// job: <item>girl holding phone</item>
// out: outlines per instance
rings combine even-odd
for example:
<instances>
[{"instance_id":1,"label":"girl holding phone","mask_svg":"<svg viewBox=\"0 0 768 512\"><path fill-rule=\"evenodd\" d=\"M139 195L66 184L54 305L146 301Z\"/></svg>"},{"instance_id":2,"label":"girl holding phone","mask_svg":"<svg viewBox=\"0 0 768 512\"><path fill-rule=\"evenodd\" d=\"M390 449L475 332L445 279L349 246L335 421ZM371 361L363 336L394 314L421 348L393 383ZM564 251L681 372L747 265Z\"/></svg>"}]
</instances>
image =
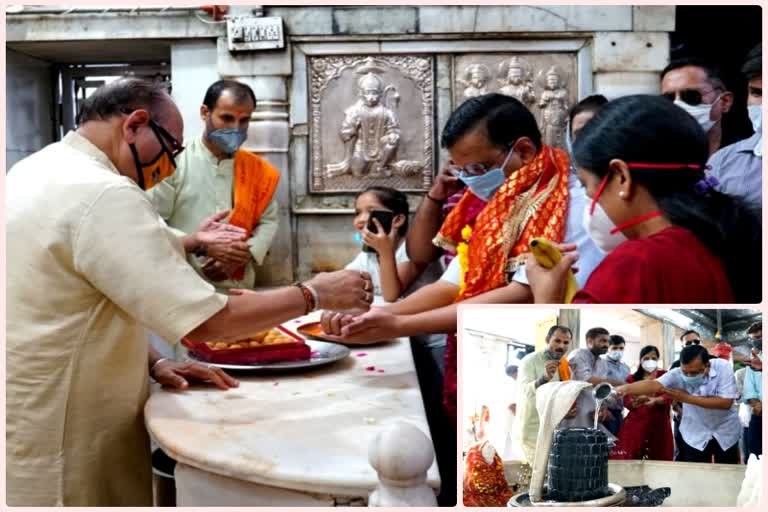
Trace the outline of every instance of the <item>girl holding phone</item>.
<instances>
[{"instance_id":1,"label":"girl holding phone","mask_svg":"<svg viewBox=\"0 0 768 512\"><path fill-rule=\"evenodd\" d=\"M422 267L410 261L406 252L405 237L408 227L408 203L405 194L389 187L371 186L358 193L355 199L355 213L353 224L363 245L363 250L346 268L370 273L374 289L374 295L381 297L388 302L394 302L406 292L423 271Z\"/></svg>"}]
</instances>

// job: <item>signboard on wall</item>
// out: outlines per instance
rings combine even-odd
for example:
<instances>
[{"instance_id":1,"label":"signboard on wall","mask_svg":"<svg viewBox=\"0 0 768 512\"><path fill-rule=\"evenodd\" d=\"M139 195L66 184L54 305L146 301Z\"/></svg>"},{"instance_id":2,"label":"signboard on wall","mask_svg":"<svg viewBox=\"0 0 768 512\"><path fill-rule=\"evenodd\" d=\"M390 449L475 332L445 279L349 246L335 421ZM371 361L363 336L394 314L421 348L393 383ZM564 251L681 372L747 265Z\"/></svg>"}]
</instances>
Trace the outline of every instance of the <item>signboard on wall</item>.
<instances>
[{"instance_id":1,"label":"signboard on wall","mask_svg":"<svg viewBox=\"0 0 768 512\"><path fill-rule=\"evenodd\" d=\"M284 48L284 34L282 17L265 17L243 16L227 18L227 30L228 48L229 52L278 49Z\"/></svg>"}]
</instances>

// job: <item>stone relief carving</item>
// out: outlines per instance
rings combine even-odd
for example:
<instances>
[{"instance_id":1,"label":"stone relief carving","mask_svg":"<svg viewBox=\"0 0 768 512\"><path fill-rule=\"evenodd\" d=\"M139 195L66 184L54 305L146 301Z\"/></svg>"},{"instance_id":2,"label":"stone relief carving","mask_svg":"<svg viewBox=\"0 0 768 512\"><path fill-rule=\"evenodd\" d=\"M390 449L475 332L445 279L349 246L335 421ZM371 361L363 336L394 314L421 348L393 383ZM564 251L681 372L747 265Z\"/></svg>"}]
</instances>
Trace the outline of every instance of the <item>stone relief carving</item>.
<instances>
[{"instance_id":1,"label":"stone relief carving","mask_svg":"<svg viewBox=\"0 0 768 512\"><path fill-rule=\"evenodd\" d=\"M311 192L336 192L355 191L372 184L389 186L403 190L422 191L431 187L433 152L433 65L431 57L381 55L376 57L343 56L309 57L310 91Z\"/></svg>"},{"instance_id":2,"label":"stone relief carving","mask_svg":"<svg viewBox=\"0 0 768 512\"><path fill-rule=\"evenodd\" d=\"M491 92L496 92L517 98L535 115L546 144L564 148L564 133L567 123L568 108L577 101L576 68L576 53L545 53L513 54L491 53L489 54L464 54L454 56L453 103L454 109L468 98ZM495 70L495 76L491 77L490 70Z\"/></svg>"},{"instance_id":3,"label":"stone relief carving","mask_svg":"<svg viewBox=\"0 0 768 512\"><path fill-rule=\"evenodd\" d=\"M536 99L533 82L531 74L525 61L516 57L512 57L511 59L502 61L499 67L499 81L502 85L498 92L506 95L514 97L530 108L535 103Z\"/></svg>"},{"instance_id":4,"label":"stone relief carving","mask_svg":"<svg viewBox=\"0 0 768 512\"><path fill-rule=\"evenodd\" d=\"M470 98L488 93L487 86L491 78L490 70L484 65L480 64L471 64L464 69L463 78L457 78L456 81L464 86L463 94L464 98Z\"/></svg>"},{"instance_id":5,"label":"stone relief carving","mask_svg":"<svg viewBox=\"0 0 768 512\"><path fill-rule=\"evenodd\" d=\"M564 85L562 73L556 66L552 66L543 75L543 82L546 89L540 96L539 106L542 110L541 125L543 138L545 143L552 146L563 147L565 131L567 125L569 104L568 103L568 92Z\"/></svg>"}]
</instances>

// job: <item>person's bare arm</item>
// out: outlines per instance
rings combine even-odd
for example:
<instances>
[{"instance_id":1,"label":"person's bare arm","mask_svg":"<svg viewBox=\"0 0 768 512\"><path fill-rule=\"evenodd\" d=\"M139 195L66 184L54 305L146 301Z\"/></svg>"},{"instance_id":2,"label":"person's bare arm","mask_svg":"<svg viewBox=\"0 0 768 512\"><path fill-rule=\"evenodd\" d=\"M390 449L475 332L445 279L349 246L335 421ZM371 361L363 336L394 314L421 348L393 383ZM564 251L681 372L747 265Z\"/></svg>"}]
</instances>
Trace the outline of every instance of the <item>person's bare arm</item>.
<instances>
[{"instance_id":1,"label":"person's bare arm","mask_svg":"<svg viewBox=\"0 0 768 512\"><path fill-rule=\"evenodd\" d=\"M662 392L664 386L656 380L643 380L641 381L622 385L617 388L618 396L635 395L654 395Z\"/></svg>"},{"instance_id":2,"label":"person's bare arm","mask_svg":"<svg viewBox=\"0 0 768 512\"><path fill-rule=\"evenodd\" d=\"M225 307L187 334L186 338L196 343L219 339L236 338L273 327L305 313L306 303L302 292L298 287L292 286L275 290L255 292L244 292L240 295L230 296ZM368 310L372 297L370 278L367 274L352 270L344 270L336 272L320 274L306 283L316 291L318 298L317 307L341 310Z\"/></svg>"},{"instance_id":3,"label":"person's bare arm","mask_svg":"<svg viewBox=\"0 0 768 512\"><path fill-rule=\"evenodd\" d=\"M459 191L462 183L445 168L438 174L432 187L422 200L408 231L406 239L406 248L409 259L417 265L426 266L437 258L440 254L440 249L431 242L438 232L443 222L442 207L447 198Z\"/></svg>"},{"instance_id":4,"label":"person's bare arm","mask_svg":"<svg viewBox=\"0 0 768 512\"><path fill-rule=\"evenodd\" d=\"M443 280L439 280L421 288L401 301L388 305L383 308L392 313L402 315L419 313L436 309L452 304L459 292L459 288L453 284Z\"/></svg>"},{"instance_id":5,"label":"person's bare arm","mask_svg":"<svg viewBox=\"0 0 768 512\"><path fill-rule=\"evenodd\" d=\"M708 409L729 409L732 405L734 400L730 398L711 396L705 397L693 395L681 389L675 389L663 388L663 393L675 400Z\"/></svg>"},{"instance_id":6,"label":"person's bare arm","mask_svg":"<svg viewBox=\"0 0 768 512\"><path fill-rule=\"evenodd\" d=\"M596 385L605 382L609 383L612 386L617 387L625 385L627 383L624 381L616 381L605 378L591 377L586 381L592 385Z\"/></svg>"}]
</instances>

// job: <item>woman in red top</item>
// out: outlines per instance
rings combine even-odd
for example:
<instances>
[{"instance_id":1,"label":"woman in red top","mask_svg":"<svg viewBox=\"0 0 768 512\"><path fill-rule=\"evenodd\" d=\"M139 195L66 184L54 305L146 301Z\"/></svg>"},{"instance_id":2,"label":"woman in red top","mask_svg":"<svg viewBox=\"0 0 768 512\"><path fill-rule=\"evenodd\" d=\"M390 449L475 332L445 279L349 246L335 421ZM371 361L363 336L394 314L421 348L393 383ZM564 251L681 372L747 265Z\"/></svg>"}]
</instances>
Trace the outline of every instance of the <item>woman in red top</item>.
<instances>
[{"instance_id":1,"label":"woman in red top","mask_svg":"<svg viewBox=\"0 0 768 512\"><path fill-rule=\"evenodd\" d=\"M610 459L626 459L631 460L642 459L663 460L672 461L674 451L673 439L670 423L670 408L672 400L663 394L653 396L646 396L624 397L624 406L630 410L618 434L618 440L610 455ZM644 347L640 353L640 366L634 374L627 377L627 383L656 379L667 372L658 368L659 350L655 347L650 345Z\"/></svg>"},{"instance_id":2,"label":"woman in red top","mask_svg":"<svg viewBox=\"0 0 768 512\"><path fill-rule=\"evenodd\" d=\"M761 301L761 227L756 214L739 199L717 192L717 181L705 175L708 147L706 135L692 117L663 97L636 95L612 100L583 128L574 146L574 160L592 203L584 214L585 228L598 247L608 254L573 301L580 303L756 303ZM539 266L533 257L528 258L528 275L535 302L562 303L566 273L577 257L574 253L566 255L551 271Z\"/></svg>"}]
</instances>

